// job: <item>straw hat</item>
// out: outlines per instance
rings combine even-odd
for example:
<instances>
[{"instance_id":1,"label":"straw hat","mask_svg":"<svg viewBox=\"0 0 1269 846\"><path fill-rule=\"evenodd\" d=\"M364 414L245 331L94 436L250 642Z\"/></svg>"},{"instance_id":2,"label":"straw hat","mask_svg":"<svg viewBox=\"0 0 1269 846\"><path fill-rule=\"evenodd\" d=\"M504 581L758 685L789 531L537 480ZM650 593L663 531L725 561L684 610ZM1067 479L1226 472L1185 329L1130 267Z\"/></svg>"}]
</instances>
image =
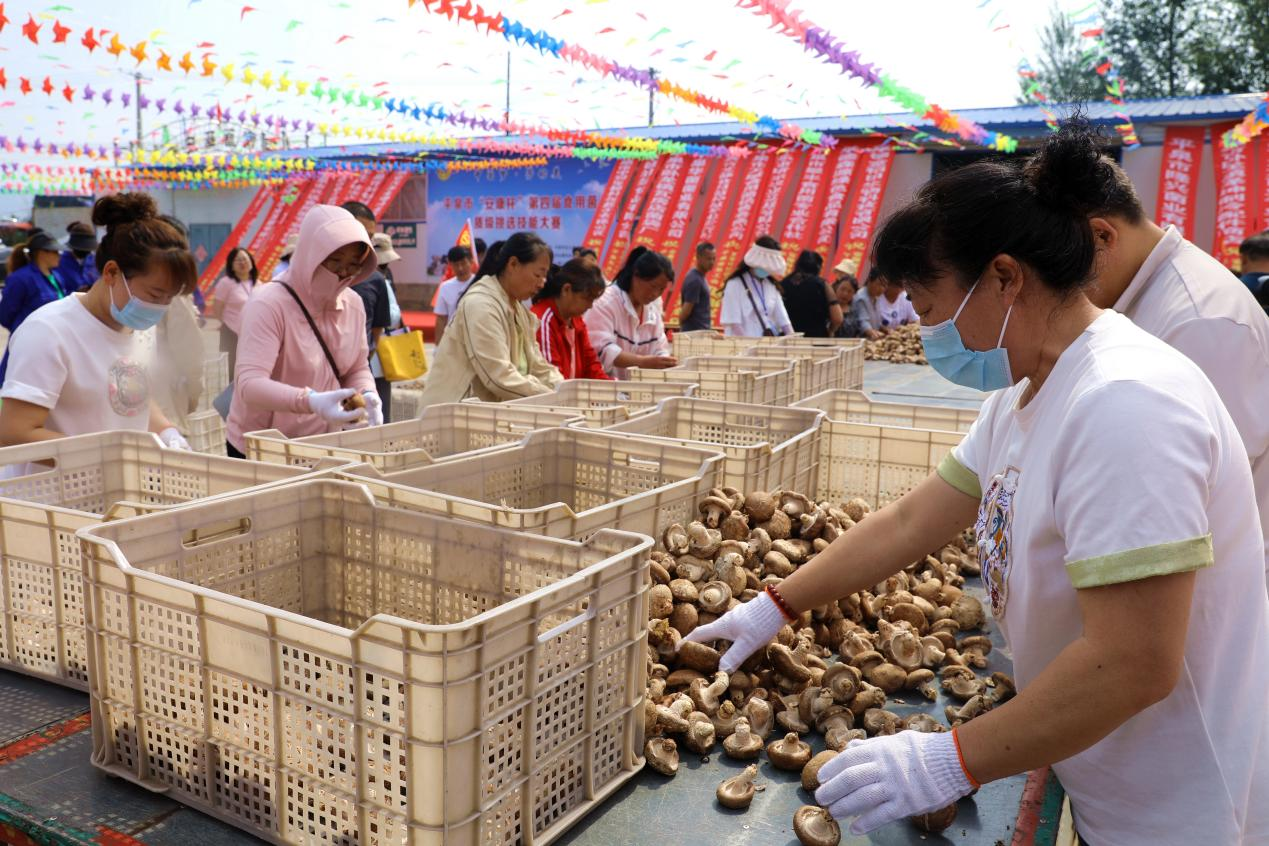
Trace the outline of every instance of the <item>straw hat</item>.
<instances>
[{"instance_id":1,"label":"straw hat","mask_svg":"<svg viewBox=\"0 0 1269 846\"><path fill-rule=\"evenodd\" d=\"M853 259L845 258L834 267L834 272L848 274L853 276L857 275L858 269L858 262Z\"/></svg>"}]
</instances>

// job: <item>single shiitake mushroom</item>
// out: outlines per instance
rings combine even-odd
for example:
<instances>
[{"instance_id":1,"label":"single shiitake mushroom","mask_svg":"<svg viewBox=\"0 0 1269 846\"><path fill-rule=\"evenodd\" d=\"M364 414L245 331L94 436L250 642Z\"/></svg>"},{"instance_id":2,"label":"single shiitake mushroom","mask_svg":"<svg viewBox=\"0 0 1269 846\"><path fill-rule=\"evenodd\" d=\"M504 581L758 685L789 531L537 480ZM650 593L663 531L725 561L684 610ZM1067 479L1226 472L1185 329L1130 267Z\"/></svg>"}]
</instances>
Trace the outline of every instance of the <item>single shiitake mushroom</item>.
<instances>
[{"instance_id":1,"label":"single shiitake mushroom","mask_svg":"<svg viewBox=\"0 0 1269 846\"><path fill-rule=\"evenodd\" d=\"M688 668L679 668L670 673L666 679L666 686L671 689L688 687L697 679L705 679L704 675L700 672L696 670Z\"/></svg>"},{"instance_id":2,"label":"single shiitake mushroom","mask_svg":"<svg viewBox=\"0 0 1269 846\"><path fill-rule=\"evenodd\" d=\"M723 519L731 513L731 501L717 496L709 496L699 503L698 510L706 527L710 529L718 529Z\"/></svg>"},{"instance_id":3,"label":"single shiitake mushroom","mask_svg":"<svg viewBox=\"0 0 1269 846\"><path fill-rule=\"evenodd\" d=\"M772 539L773 543L778 540L787 539L791 536L792 528L792 522L788 515L777 509L767 521L761 523L758 527L764 530Z\"/></svg>"},{"instance_id":4,"label":"single shiitake mushroom","mask_svg":"<svg viewBox=\"0 0 1269 846\"><path fill-rule=\"evenodd\" d=\"M726 540L746 541L751 533L748 519L742 512L733 510L728 516L723 519L719 527L722 537Z\"/></svg>"},{"instance_id":5,"label":"single shiitake mushroom","mask_svg":"<svg viewBox=\"0 0 1269 846\"><path fill-rule=\"evenodd\" d=\"M673 578L668 584L672 595L675 602L696 603L699 598L699 592L697 587L692 581L681 578Z\"/></svg>"},{"instance_id":6,"label":"single shiitake mushroom","mask_svg":"<svg viewBox=\"0 0 1269 846\"><path fill-rule=\"evenodd\" d=\"M1016 687L1012 677L1002 672L996 671L990 677L988 683L992 689L987 696L990 707L995 707L1011 699L1016 693Z\"/></svg>"},{"instance_id":7,"label":"single shiitake mushroom","mask_svg":"<svg viewBox=\"0 0 1269 846\"><path fill-rule=\"evenodd\" d=\"M986 668L988 663L986 657L992 650L992 644L989 637L982 635L977 635L964 638L958 643L957 650L965 661L971 666L981 669Z\"/></svg>"},{"instance_id":8,"label":"single shiitake mushroom","mask_svg":"<svg viewBox=\"0 0 1269 846\"><path fill-rule=\"evenodd\" d=\"M720 656L719 652L711 647L692 641L680 641L678 648L678 661L681 666L697 670L703 673L712 673L718 670Z\"/></svg>"},{"instance_id":9,"label":"single shiitake mushroom","mask_svg":"<svg viewBox=\"0 0 1269 846\"><path fill-rule=\"evenodd\" d=\"M716 790L717 801L726 808L738 810L747 808L751 803L755 794L755 786L754 781L759 768L755 765L750 765L739 774L723 781Z\"/></svg>"},{"instance_id":10,"label":"single shiitake mushroom","mask_svg":"<svg viewBox=\"0 0 1269 846\"><path fill-rule=\"evenodd\" d=\"M646 742L644 753L649 766L657 772L667 776L674 776L677 772L679 765L679 756L676 742L669 738L651 738Z\"/></svg>"},{"instance_id":11,"label":"single shiitake mushroom","mask_svg":"<svg viewBox=\"0 0 1269 846\"><path fill-rule=\"evenodd\" d=\"M841 838L840 826L827 810L819 806L801 806L794 814L794 831L799 841L806 846L838 846Z\"/></svg>"},{"instance_id":12,"label":"single shiitake mushroom","mask_svg":"<svg viewBox=\"0 0 1269 846\"><path fill-rule=\"evenodd\" d=\"M985 614L981 602L971 595L962 593L950 605L949 609L950 618L955 620L963 631L982 628L985 622Z\"/></svg>"},{"instance_id":13,"label":"single shiitake mushroom","mask_svg":"<svg viewBox=\"0 0 1269 846\"><path fill-rule=\"evenodd\" d=\"M803 767L801 775L801 785L804 790L813 795L820 786L818 775L821 768L836 756L838 752L827 750L813 756L809 762Z\"/></svg>"},{"instance_id":14,"label":"single shiitake mushroom","mask_svg":"<svg viewBox=\"0 0 1269 846\"><path fill-rule=\"evenodd\" d=\"M867 732L863 729L835 729L830 730L825 736L826 744L828 748L838 752L845 750L851 741L858 740L862 740L867 739Z\"/></svg>"},{"instance_id":15,"label":"single shiitake mushroom","mask_svg":"<svg viewBox=\"0 0 1269 846\"><path fill-rule=\"evenodd\" d=\"M926 833L935 834L942 832L952 825L957 815L957 806L955 802L942 808L923 814L910 817L912 824L919 830Z\"/></svg>"},{"instance_id":16,"label":"single shiitake mushroom","mask_svg":"<svg viewBox=\"0 0 1269 846\"><path fill-rule=\"evenodd\" d=\"M699 621L699 612L697 606L691 602L677 602L669 617L669 624L682 635L686 635L695 629Z\"/></svg>"},{"instance_id":17,"label":"single shiitake mushroom","mask_svg":"<svg viewBox=\"0 0 1269 846\"><path fill-rule=\"evenodd\" d=\"M859 683L862 677L860 671L856 668L844 663L838 662L829 666L821 679L821 685L832 693L835 701L841 704L849 703L858 690Z\"/></svg>"},{"instance_id":18,"label":"single shiitake mushroom","mask_svg":"<svg viewBox=\"0 0 1269 846\"><path fill-rule=\"evenodd\" d=\"M363 395L358 392L340 402L345 411L352 411L366 408L366 401Z\"/></svg>"},{"instance_id":19,"label":"single shiitake mushroom","mask_svg":"<svg viewBox=\"0 0 1269 846\"><path fill-rule=\"evenodd\" d=\"M743 510L754 524L759 524L771 519L776 510L777 504L775 499L769 492L756 491L746 494L743 505Z\"/></svg>"},{"instance_id":20,"label":"single shiitake mushroom","mask_svg":"<svg viewBox=\"0 0 1269 846\"><path fill-rule=\"evenodd\" d=\"M693 522L686 528L689 540L688 549L689 553L701 559L707 559L712 561L722 540L721 535L717 530L709 528L698 522Z\"/></svg>"},{"instance_id":21,"label":"single shiitake mushroom","mask_svg":"<svg viewBox=\"0 0 1269 846\"><path fill-rule=\"evenodd\" d=\"M941 687L955 698L963 702L967 701L973 697L982 693L985 687L983 681L977 677L973 670L967 667L954 665L942 668L941 674Z\"/></svg>"},{"instance_id":22,"label":"single shiitake mushroom","mask_svg":"<svg viewBox=\"0 0 1269 846\"><path fill-rule=\"evenodd\" d=\"M927 713L917 713L906 718L905 725L905 729L926 733L940 733L948 731L947 727L931 715Z\"/></svg>"},{"instance_id":23,"label":"single shiitake mushroom","mask_svg":"<svg viewBox=\"0 0 1269 846\"><path fill-rule=\"evenodd\" d=\"M726 612L733 597L733 591L727 583L720 581L712 581L700 588L698 602L701 610L720 615Z\"/></svg>"},{"instance_id":24,"label":"single shiitake mushroom","mask_svg":"<svg viewBox=\"0 0 1269 846\"><path fill-rule=\"evenodd\" d=\"M879 736L892 735L903 729L905 720L892 712L879 708L873 708L866 711L863 718L863 727L870 736Z\"/></svg>"},{"instance_id":25,"label":"single shiitake mushroom","mask_svg":"<svg viewBox=\"0 0 1269 846\"><path fill-rule=\"evenodd\" d=\"M886 694L894 694L905 687L908 673L902 668L894 664L884 662L872 665L864 673L864 677L872 684L879 688Z\"/></svg>"},{"instance_id":26,"label":"single shiitake mushroom","mask_svg":"<svg viewBox=\"0 0 1269 846\"><path fill-rule=\"evenodd\" d=\"M708 683L703 679L694 680L690 685L689 694L695 706L701 711L711 716L717 712L720 706L721 699L726 693L730 683L728 674L721 672L716 673L712 682Z\"/></svg>"},{"instance_id":27,"label":"single shiitake mushroom","mask_svg":"<svg viewBox=\"0 0 1269 846\"><path fill-rule=\"evenodd\" d=\"M954 728L987 711L985 698L981 695L975 695L958 709L951 705L945 707L945 716L949 724Z\"/></svg>"},{"instance_id":28,"label":"single shiitake mushroom","mask_svg":"<svg viewBox=\"0 0 1269 846\"><path fill-rule=\"evenodd\" d=\"M865 500L861 498L852 498L843 505L843 510L851 520L857 523L863 520L865 516L871 513L872 509L870 504Z\"/></svg>"},{"instance_id":29,"label":"single shiitake mushroom","mask_svg":"<svg viewBox=\"0 0 1269 846\"><path fill-rule=\"evenodd\" d=\"M763 739L751 731L751 727L748 718L741 718L736 723L734 732L723 741L724 752L729 757L739 760L751 760L759 756L763 748Z\"/></svg>"},{"instance_id":30,"label":"single shiitake mushroom","mask_svg":"<svg viewBox=\"0 0 1269 846\"><path fill-rule=\"evenodd\" d=\"M701 755L707 755L713 748L716 738L715 729L708 715L694 711L689 721L689 727L684 737L685 745L692 751Z\"/></svg>"},{"instance_id":31,"label":"single shiitake mushroom","mask_svg":"<svg viewBox=\"0 0 1269 846\"><path fill-rule=\"evenodd\" d=\"M804 683L811 679L811 672L798 658L791 649L779 643L773 643L767 647L767 656L774 670L795 683Z\"/></svg>"},{"instance_id":32,"label":"single shiitake mushroom","mask_svg":"<svg viewBox=\"0 0 1269 846\"><path fill-rule=\"evenodd\" d=\"M676 556L686 554L688 550L689 539L685 529L681 524L675 523L666 528L662 536L662 545L669 554Z\"/></svg>"},{"instance_id":33,"label":"single shiitake mushroom","mask_svg":"<svg viewBox=\"0 0 1269 846\"><path fill-rule=\"evenodd\" d=\"M749 724L750 730L764 742L774 728L774 716L771 705L765 698L754 696L749 699L744 708L744 712Z\"/></svg>"},{"instance_id":34,"label":"single shiitake mushroom","mask_svg":"<svg viewBox=\"0 0 1269 846\"><path fill-rule=\"evenodd\" d=\"M789 771L800 771L809 761L811 757L811 747L801 740L796 732L791 732L783 738L770 743L767 748L767 756L774 767Z\"/></svg>"},{"instance_id":35,"label":"single shiitake mushroom","mask_svg":"<svg viewBox=\"0 0 1269 846\"><path fill-rule=\"evenodd\" d=\"M772 548L762 559L764 575L777 577L781 579L786 578L791 575L796 569L786 556Z\"/></svg>"},{"instance_id":36,"label":"single shiitake mushroom","mask_svg":"<svg viewBox=\"0 0 1269 846\"><path fill-rule=\"evenodd\" d=\"M668 585L656 584L649 591L649 617L661 619L668 618L673 610L674 603L671 590Z\"/></svg>"}]
</instances>

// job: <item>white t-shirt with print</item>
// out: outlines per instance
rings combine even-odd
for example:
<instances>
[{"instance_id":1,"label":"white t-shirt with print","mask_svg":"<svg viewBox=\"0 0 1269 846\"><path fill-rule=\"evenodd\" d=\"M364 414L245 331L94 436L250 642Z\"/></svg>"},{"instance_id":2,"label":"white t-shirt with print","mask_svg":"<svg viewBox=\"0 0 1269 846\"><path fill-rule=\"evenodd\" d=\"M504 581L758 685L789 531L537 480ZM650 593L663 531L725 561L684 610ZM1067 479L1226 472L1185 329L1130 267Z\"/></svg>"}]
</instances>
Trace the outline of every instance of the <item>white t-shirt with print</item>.
<instances>
[{"instance_id":1,"label":"white t-shirt with print","mask_svg":"<svg viewBox=\"0 0 1269 846\"><path fill-rule=\"evenodd\" d=\"M1063 353L1038 394L1018 410L1027 382L990 395L970 432L939 473L962 490L971 472L983 493L976 530L984 580L994 612L1013 655L1017 683L1023 691L1083 629L1076 590L1197 569L1181 681L1167 698L1133 717L1093 747L1053 766L1071 800L1078 828L1094 844L1264 844L1269 834L1269 600L1266 596L1262 539L1250 470L1237 430L1210 383L1193 363L1119 314L1106 311Z\"/></svg>"},{"instance_id":2,"label":"white t-shirt with print","mask_svg":"<svg viewBox=\"0 0 1269 846\"><path fill-rule=\"evenodd\" d=\"M457 307L458 302L464 292L475 278L475 275L467 280L450 279L442 283L438 291L434 314L448 318L452 317Z\"/></svg>"},{"instance_id":3,"label":"white t-shirt with print","mask_svg":"<svg viewBox=\"0 0 1269 846\"><path fill-rule=\"evenodd\" d=\"M906 292L902 292L894 302L887 300L884 293L876 299L876 307L880 328L890 329L909 323L916 323L919 319Z\"/></svg>"},{"instance_id":4,"label":"white t-shirt with print","mask_svg":"<svg viewBox=\"0 0 1269 846\"><path fill-rule=\"evenodd\" d=\"M1269 533L1269 317L1245 285L1214 258L1183 238L1175 227L1170 225L1113 308L1138 326L1182 352L1200 367L1216 388L1239 431L1250 459L1263 530ZM1266 567L1269 571L1269 534L1265 535Z\"/></svg>"},{"instance_id":5,"label":"white t-shirt with print","mask_svg":"<svg viewBox=\"0 0 1269 846\"><path fill-rule=\"evenodd\" d=\"M143 336L154 333L115 331L93 316L81 302L82 295L74 295L49 304L35 311L10 339L10 364L0 398L16 399L49 409L46 428L69 435L121 430L148 431L150 404L148 352L154 345Z\"/></svg>"},{"instance_id":6,"label":"white t-shirt with print","mask_svg":"<svg viewBox=\"0 0 1269 846\"><path fill-rule=\"evenodd\" d=\"M735 327L739 327L738 337L763 337L765 328L778 336L792 333L792 326L780 293L770 279L758 279L750 273L740 277L734 277L726 283L721 304L719 323L724 326L726 335L735 335Z\"/></svg>"}]
</instances>

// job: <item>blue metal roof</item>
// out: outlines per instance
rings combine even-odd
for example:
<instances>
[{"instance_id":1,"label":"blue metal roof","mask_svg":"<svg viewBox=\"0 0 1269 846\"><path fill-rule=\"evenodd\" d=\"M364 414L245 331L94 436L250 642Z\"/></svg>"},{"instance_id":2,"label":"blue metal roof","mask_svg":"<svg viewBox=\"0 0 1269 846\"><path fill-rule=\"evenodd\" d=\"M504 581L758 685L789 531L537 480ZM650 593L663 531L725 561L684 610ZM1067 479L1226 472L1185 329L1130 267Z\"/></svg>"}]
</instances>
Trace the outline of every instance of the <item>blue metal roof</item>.
<instances>
[{"instance_id":1,"label":"blue metal roof","mask_svg":"<svg viewBox=\"0 0 1269 846\"><path fill-rule=\"evenodd\" d=\"M1254 93L1132 100L1121 106L1106 102L1079 104L1088 120L1102 124L1118 123L1115 112L1127 113L1137 125L1239 119L1255 108L1266 94ZM851 116L795 118L786 119L806 129L840 135L859 134L873 130L902 134L904 125L926 130L934 128L932 122L906 112ZM1031 104L1000 107L956 110L956 114L969 119L988 129L1022 137L1043 135L1047 130L1045 114L1040 107ZM627 135L662 140L710 140L751 137L756 134L753 127L734 122L709 123L618 128L598 130L605 134ZM369 144L317 147L282 154L320 158L366 157L392 154L409 155L425 152L445 152L446 148L427 145L377 143ZM1072 112L1076 104L1050 104L1050 109L1060 116ZM550 143L544 138L522 138L529 143Z\"/></svg>"}]
</instances>

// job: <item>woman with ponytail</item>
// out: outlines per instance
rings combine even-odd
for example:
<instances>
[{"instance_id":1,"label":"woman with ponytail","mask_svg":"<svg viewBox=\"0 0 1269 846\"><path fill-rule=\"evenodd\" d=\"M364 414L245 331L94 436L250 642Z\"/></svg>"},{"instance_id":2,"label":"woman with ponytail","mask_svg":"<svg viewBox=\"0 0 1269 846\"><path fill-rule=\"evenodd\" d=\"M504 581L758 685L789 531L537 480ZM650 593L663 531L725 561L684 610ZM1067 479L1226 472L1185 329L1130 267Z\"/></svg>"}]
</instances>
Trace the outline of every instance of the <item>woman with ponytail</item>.
<instances>
[{"instance_id":1,"label":"woman with ponytail","mask_svg":"<svg viewBox=\"0 0 1269 846\"><path fill-rule=\"evenodd\" d=\"M0 443L11 445L108 430L155 431L168 446L188 449L188 444L154 402L149 357L153 344L148 332L162 320L175 298L192 290L198 276L186 239L169 224L159 219L154 201L147 194L129 193L100 198L93 207L92 224L107 229L95 256L100 275L87 292L65 296L31 314L11 338L9 366L0 396ZM202 345L201 337L189 337L184 343Z\"/></svg>"},{"instance_id":2,"label":"woman with ponytail","mask_svg":"<svg viewBox=\"0 0 1269 846\"><path fill-rule=\"evenodd\" d=\"M551 250L537 234L519 231L488 251L475 280L463 291L437 351L433 367L427 377L421 400L423 407L473 397L493 403L551 392L563 380L558 370L544 358L534 337L538 323L522 302L535 296L544 287L551 262Z\"/></svg>"},{"instance_id":3,"label":"woman with ponytail","mask_svg":"<svg viewBox=\"0 0 1269 846\"><path fill-rule=\"evenodd\" d=\"M30 315L43 306L63 298L73 291L57 269L60 262L60 244L43 229L32 229L26 242L14 248L8 260L8 272L0 302L0 325L9 331L11 337ZM0 364L0 384L4 379L10 355L7 350Z\"/></svg>"},{"instance_id":4,"label":"woman with ponytail","mask_svg":"<svg viewBox=\"0 0 1269 846\"><path fill-rule=\"evenodd\" d=\"M662 296L674 279L674 269L666 257L640 245L632 250L613 283L584 318L590 337L605 370L616 379L625 379L629 367L664 369L677 365L664 326Z\"/></svg>"},{"instance_id":5,"label":"woman with ponytail","mask_svg":"<svg viewBox=\"0 0 1269 846\"><path fill-rule=\"evenodd\" d=\"M1084 202L1088 162L1064 155L1041 159L1028 169L1009 161L979 161L936 177L886 222L875 240L874 260L883 275L906 286L918 316L926 355L935 371L958 385L991 392L971 430L928 479L842 536L786 580L688 635L684 640L728 644L719 669L731 672L799 615L879 583L972 524L991 612L1013 657L1018 694L947 733L901 732L854 742L821 769L815 799L856 834L950 805L986 783L1050 765L1069 795L1080 840L1094 844L1263 844L1269 816L1269 599L1265 594L1264 550L1249 462L1236 427L1208 378L1181 353L1089 298L1098 244Z\"/></svg>"}]
</instances>

